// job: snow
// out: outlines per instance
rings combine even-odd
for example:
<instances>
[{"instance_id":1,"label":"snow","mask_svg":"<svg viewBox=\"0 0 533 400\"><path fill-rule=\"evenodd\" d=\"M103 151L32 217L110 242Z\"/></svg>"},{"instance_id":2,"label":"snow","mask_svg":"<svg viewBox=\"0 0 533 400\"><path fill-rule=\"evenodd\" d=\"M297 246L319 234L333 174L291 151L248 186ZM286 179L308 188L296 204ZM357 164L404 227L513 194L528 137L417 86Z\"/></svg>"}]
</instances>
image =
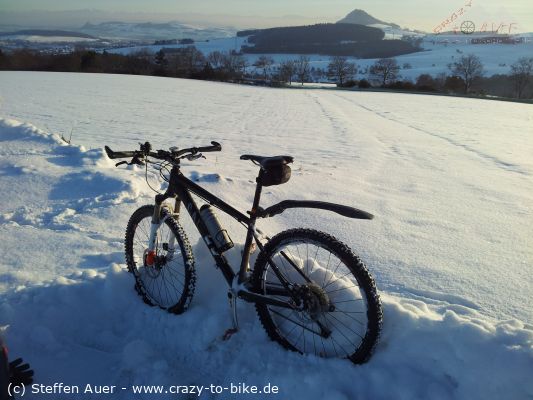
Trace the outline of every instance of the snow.
<instances>
[{"instance_id":1,"label":"snow","mask_svg":"<svg viewBox=\"0 0 533 400\"><path fill-rule=\"evenodd\" d=\"M162 48L181 48L191 46L195 46L200 51L207 55L212 52L215 51L229 52L233 50L238 51L245 42L247 38L243 37L231 37L227 38L218 38L207 40L202 40L196 41L192 44L159 45L141 46L117 48L109 50L110 53L129 54L146 50L150 51L154 53L158 51Z\"/></svg>"},{"instance_id":2,"label":"snow","mask_svg":"<svg viewBox=\"0 0 533 400\"><path fill-rule=\"evenodd\" d=\"M2 39L11 40L20 40L37 43L60 43L67 42L65 43L88 42L93 42L99 40L94 38L77 37L65 36L52 36L30 35L23 35L19 34L17 35L8 35L2 36Z\"/></svg>"},{"instance_id":3,"label":"snow","mask_svg":"<svg viewBox=\"0 0 533 400\"><path fill-rule=\"evenodd\" d=\"M34 365L39 383L130 385L222 384L243 382L260 386L270 383L280 387L280 398L517 399L533 398L533 348L531 207L533 203L532 112L531 105L450 97L308 89L274 89L165 78L55 73L1 72L0 77L0 183L0 219L0 326L8 325L7 336L12 356L21 355ZM318 210L292 210L259 224L269 234L294 226L310 226L332 233L347 243L366 261L380 288L385 315L382 339L370 363L357 367L344 360L324 359L290 353L268 340L251 304L239 304L241 331L225 342L219 339L230 323L224 282L187 216L183 221L194 248L198 275L197 291L190 309L179 317L145 306L133 290L133 279L125 270L122 239L128 218L136 208L153 200L153 194L144 181L144 170L136 167L118 168L101 151L104 143L117 150L131 149L148 139L158 148L208 144L212 139L222 142L223 150L184 166L186 174L243 211L250 208L256 167L237 158L243 153L294 155L293 176L287 184L265 189L262 204L266 206L287 198L327 200L354 206L377 215L373 221L356 221ZM237 246L227 254L236 265L245 235L237 223L221 218ZM129 399L133 393L120 390L112 398ZM203 394L203 398L236 398L230 395ZM71 134L73 145L68 145L59 138ZM154 175L148 176L153 187L158 184Z\"/></svg>"}]
</instances>

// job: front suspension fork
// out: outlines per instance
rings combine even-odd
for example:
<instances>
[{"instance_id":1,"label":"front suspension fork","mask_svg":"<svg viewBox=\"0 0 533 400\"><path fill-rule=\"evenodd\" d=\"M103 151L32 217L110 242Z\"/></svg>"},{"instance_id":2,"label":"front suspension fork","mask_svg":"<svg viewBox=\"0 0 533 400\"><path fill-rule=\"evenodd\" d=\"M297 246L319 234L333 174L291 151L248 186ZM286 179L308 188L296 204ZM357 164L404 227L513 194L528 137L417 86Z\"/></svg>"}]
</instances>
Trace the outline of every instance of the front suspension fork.
<instances>
[{"instance_id":1,"label":"front suspension fork","mask_svg":"<svg viewBox=\"0 0 533 400\"><path fill-rule=\"evenodd\" d=\"M164 207L162 198L157 195L156 200L154 207L154 211L151 222L150 232L148 245L147 252L149 258L150 255L155 256L156 244L157 236L157 232L159 228L164 222L166 218L173 217L177 219L179 217L179 213L181 204L180 198L176 197L173 213L169 207ZM169 247L166 250L171 254L174 252L176 239L174 235L170 235L169 241L167 245ZM161 219L163 207L166 209L165 214Z\"/></svg>"}]
</instances>

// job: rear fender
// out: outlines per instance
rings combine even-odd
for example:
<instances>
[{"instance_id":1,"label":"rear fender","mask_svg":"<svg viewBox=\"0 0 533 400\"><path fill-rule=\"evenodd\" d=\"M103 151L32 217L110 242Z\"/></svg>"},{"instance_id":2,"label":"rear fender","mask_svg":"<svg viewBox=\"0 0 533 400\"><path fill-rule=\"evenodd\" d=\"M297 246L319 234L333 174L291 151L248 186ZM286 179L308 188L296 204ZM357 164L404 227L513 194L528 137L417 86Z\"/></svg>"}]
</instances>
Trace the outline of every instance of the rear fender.
<instances>
[{"instance_id":1,"label":"rear fender","mask_svg":"<svg viewBox=\"0 0 533 400\"><path fill-rule=\"evenodd\" d=\"M350 218L371 220L374 216L367 212L351 207L328 202L318 201L292 200L285 200L277 204L271 206L265 209L260 209L257 214L258 217L265 218L271 217L280 214L290 208L309 208L320 209L334 212L343 216Z\"/></svg>"}]
</instances>

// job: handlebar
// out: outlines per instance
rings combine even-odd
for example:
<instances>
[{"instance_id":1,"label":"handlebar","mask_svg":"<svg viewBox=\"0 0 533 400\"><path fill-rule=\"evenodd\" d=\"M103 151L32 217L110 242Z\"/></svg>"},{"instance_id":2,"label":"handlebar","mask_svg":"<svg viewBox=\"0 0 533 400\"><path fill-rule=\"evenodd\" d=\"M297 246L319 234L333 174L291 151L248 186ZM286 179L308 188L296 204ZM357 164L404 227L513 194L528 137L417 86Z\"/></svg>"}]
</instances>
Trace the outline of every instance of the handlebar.
<instances>
[{"instance_id":1,"label":"handlebar","mask_svg":"<svg viewBox=\"0 0 533 400\"><path fill-rule=\"evenodd\" d=\"M221 145L217 142L213 141L211 141L211 146L200 147L196 148L192 148L192 149L196 149L196 152L214 152L221 151L222 149ZM195 153L194 151L193 154Z\"/></svg>"},{"instance_id":2,"label":"handlebar","mask_svg":"<svg viewBox=\"0 0 533 400\"><path fill-rule=\"evenodd\" d=\"M210 146L188 148L180 150L173 150L169 151L163 150L157 150L157 152L151 151L151 146L149 142L141 145L141 150L129 151L114 151L106 145L104 148L107 155L110 159L124 158L128 158L132 157L132 163L137 163L141 162L140 158L151 157L162 160L174 162L178 161L181 158L185 158L185 154L194 155L204 152L212 152L221 151L222 147L218 142L212 141Z\"/></svg>"}]
</instances>

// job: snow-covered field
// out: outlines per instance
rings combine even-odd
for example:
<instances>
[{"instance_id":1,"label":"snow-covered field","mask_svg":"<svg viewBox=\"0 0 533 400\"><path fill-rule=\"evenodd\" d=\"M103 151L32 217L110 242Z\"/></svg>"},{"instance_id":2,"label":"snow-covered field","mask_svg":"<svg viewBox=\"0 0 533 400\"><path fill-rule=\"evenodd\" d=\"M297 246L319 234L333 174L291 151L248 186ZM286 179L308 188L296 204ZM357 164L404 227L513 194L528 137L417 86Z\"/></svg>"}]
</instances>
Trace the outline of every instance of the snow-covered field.
<instances>
[{"instance_id":1,"label":"snow-covered field","mask_svg":"<svg viewBox=\"0 0 533 400\"><path fill-rule=\"evenodd\" d=\"M531 105L471 99L401 94L257 88L227 84L149 77L54 73L0 72L0 148L0 326L8 325L7 334L12 356L23 355L35 368L38 383L130 385L220 384L278 385L281 393L262 398L355 399L533 399L533 243L532 238L533 174L533 109ZM242 153L294 155L293 176L287 184L266 189L262 205L269 205L286 198L327 200L354 206L377 215L373 221L352 220L317 210L290 211L260 224L269 233L301 225L328 231L349 244L367 263L381 290L385 315L382 340L370 362L362 366L289 353L267 339L251 305L240 304L242 330L225 343L218 338L231 325L223 281L188 218L183 221L194 246L199 277L193 305L184 315L176 316L145 306L133 291L133 279L125 270L122 239L128 218L138 206L151 202L153 194L144 181L143 169L117 169L102 151L104 143L118 150L132 149L148 139L157 147L204 145L215 139L221 142L224 150L184 166L184 171L243 211L250 208L256 167L237 158ZM242 243L245 235L239 224L223 219L235 243ZM139 396L120 390L112 399L162 398L166 395ZM72 133L71 147L57 137ZM206 395L202 398L240 398L232 395ZM229 257L236 261L240 248L235 248Z\"/></svg>"}]
</instances>

